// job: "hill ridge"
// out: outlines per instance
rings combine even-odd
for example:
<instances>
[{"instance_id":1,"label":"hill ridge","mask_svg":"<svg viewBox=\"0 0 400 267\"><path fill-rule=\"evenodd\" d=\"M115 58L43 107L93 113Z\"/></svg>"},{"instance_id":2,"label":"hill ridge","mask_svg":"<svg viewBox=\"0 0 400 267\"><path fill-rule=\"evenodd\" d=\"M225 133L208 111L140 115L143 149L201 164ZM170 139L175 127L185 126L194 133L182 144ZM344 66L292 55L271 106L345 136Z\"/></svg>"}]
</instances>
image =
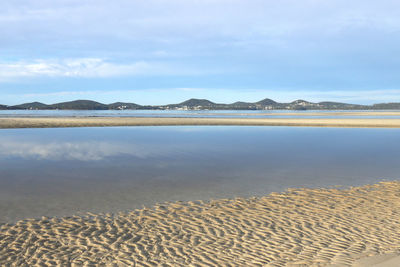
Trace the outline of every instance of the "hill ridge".
<instances>
[{"instance_id":1,"label":"hill ridge","mask_svg":"<svg viewBox=\"0 0 400 267\"><path fill-rule=\"evenodd\" d=\"M139 110L372 110L376 109L381 110L400 110L400 102L384 103L380 103L369 105L350 104L346 103L328 101L316 102L311 102L301 99L295 100L289 103L280 103L268 98L255 102L249 102L237 101L230 104L216 103L206 99L191 98L178 104L158 105L141 105L129 102L117 102L109 104L105 104L91 100L82 100L82 99L71 101L57 103L48 105L40 102L33 102L10 106L0 105L0 110L17 110L26 109L49 110L55 109L66 110L122 110L126 109Z\"/></svg>"}]
</instances>

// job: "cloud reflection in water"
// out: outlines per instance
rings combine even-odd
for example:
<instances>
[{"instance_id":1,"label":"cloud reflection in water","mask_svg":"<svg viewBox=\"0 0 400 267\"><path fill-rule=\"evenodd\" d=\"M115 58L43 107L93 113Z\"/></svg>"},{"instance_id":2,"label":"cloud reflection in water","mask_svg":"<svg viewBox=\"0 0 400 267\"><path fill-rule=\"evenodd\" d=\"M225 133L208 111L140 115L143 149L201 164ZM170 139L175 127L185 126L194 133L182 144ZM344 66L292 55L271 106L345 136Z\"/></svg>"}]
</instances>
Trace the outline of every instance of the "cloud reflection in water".
<instances>
[{"instance_id":1,"label":"cloud reflection in water","mask_svg":"<svg viewBox=\"0 0 400 267\"><path fill-rule=\"evenodd\" d=\"M2 139L0 142L0 158L13 157L17 157L30 159L51 160L69 160L92 161L102 160L108 157L123 155L128 155L140 158L146 158L163 154L172 153L173 149L165 146L161 149L152 144L144 145L135 144L99 141L90 141L86 142L82 141L72 142L53 142L49 143L30 141L18 141L10 139L6 140Z\"/></svg>"}]
</instances>

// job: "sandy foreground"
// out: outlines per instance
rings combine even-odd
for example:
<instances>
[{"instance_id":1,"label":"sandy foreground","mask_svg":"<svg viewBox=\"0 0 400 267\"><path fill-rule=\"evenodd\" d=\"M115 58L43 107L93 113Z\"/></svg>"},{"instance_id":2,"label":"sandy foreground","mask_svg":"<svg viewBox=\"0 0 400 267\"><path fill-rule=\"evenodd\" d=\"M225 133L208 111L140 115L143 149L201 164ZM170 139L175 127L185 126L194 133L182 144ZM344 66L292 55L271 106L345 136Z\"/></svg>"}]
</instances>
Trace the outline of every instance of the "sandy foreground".
<instances>
[{"instance_id":1,"label":"sandy foreground","mask_svg":"<svg viewBox=\"0 0 400 267\"><path fill-rule=\"evenodd\" d=\"M400 182L383 182L378 184L346 189L291 189L283 193L275 193L259 198L182 202L160 204L150 209L145 208L128 213L79 216L56 218L28 219L0 226L0 266L83 266L261 266L400 266Z\"/></svg>"},{"instance_id":2,"label":"sandy foreground","mask_svg":"<svg viewBox=\"0 0 400 267\"><path fill-rule=\"evenodd\" d=\"M232 125L255 126L302 126L325 127L360 127L383 128L400 128L400 119L362 119L340 118L328 118L324 119L308 118L173 118L169 117L165 118L161 118L117 117L50 117L12 118L0 118L0 128L37 128L60 127L90 127L113 126L158 126L189 125Z\"/></svg>"}]
</instances>

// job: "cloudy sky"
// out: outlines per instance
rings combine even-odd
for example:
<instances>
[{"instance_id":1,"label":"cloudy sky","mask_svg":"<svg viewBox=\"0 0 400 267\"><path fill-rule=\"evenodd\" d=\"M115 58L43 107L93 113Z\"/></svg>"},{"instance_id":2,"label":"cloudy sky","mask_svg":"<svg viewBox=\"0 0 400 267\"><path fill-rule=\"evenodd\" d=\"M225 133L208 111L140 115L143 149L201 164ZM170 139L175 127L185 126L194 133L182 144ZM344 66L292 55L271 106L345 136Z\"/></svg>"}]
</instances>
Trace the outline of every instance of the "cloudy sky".
<instances>
[{"instance_id":1,"label":"cloudy sky","mask_svg":"<svg viewBox=\"0 0 400 267\"><path fill-rule=\"evenodd\" d=\"M106 103L125 101L141 104L162 104L179 102L192 97L209 99L217 102L256 101L267 97L280 101L291 101L299 98L314 101L331 100L357 103L400 102L400 1L394 0L371 1L367 0L214 0L56 0L1 0L0 5L0 103L8 105L33 101L51 103L79 99L91 99Z\"/></svg>"}]
</instances>

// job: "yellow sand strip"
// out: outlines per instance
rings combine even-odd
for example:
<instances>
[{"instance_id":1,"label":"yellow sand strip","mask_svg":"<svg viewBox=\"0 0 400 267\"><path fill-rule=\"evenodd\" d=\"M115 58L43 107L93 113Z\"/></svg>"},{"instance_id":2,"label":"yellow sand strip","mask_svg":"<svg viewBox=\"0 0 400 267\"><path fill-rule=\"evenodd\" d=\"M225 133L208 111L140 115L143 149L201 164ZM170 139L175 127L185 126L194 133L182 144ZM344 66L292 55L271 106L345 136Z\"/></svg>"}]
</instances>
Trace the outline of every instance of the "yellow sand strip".
<instances>
[{"instance_id":1,"label":"yellow sand strip","mask_svg":"<svg viewBox=\"0 0 400 267\"><path fill-rule=\"evenodd\" d=\"M0 128L37 128L60 127L90 127L113 126L145 126L190 125L223 125L264 126L301 126L324 127L345 127L400 128L400 119L352 119L348 118L316 119L312 118L308 119L298 118L145 118L131 117L127 118L123 117L56 117L37 118L0 118Z\"/></svg>"},{"instance_id":2,"label":"yellow sand strip","mask_svg":"<svg viewBox=\"0 0 400 267\"><path fill-rule=\"evenodd\" d=\"M389 253L391 254L387 254L372 256L360 259L353 264L353 267L399 267L400 265L400 253Z\"/></svg>"},{"instance_id":3,"label":"yellow sand strip","mask_svg":"<svg viewBox=\"0 0 400 267\"><path fill-rule=\"evenodd\" d=\"M218 113L210 111L206 113L205 112L197 113L202 115L223 116L237 116L241 115L242 116L306 116L322 116L326 117L333 116L391 116L400 116L400 111L344 111L322 112L271 112L245 113L247 112L239 113L241 112L233 113ZM183 113L169 113L171 115L178 115ZM189 115L193 113L191 113L184 113Z\"/></svg>"},{"instance_id":4,"label":"yellow sand strip","mask_svg":"<svg viewBox=\"0 0 400 267\"><path fill-rule=\"evenodd\" d=\"M194 266L353 266L357 260L374 255L400 253L400 182L384 182L378 184L352 188L344 190L334 189L294 189L280 194L276 193L259 198L186 202L160 204L151 209L144 209L113 215L101 215L91 214L86 217L75 216L62 218L52 218L34 219L19 221L15 225L5 224L0 226L0 266L84 266ZM387 264L395 258L385 258ZM384 263L380 260L374 263Z\"/></svg>"}]
</instances>

